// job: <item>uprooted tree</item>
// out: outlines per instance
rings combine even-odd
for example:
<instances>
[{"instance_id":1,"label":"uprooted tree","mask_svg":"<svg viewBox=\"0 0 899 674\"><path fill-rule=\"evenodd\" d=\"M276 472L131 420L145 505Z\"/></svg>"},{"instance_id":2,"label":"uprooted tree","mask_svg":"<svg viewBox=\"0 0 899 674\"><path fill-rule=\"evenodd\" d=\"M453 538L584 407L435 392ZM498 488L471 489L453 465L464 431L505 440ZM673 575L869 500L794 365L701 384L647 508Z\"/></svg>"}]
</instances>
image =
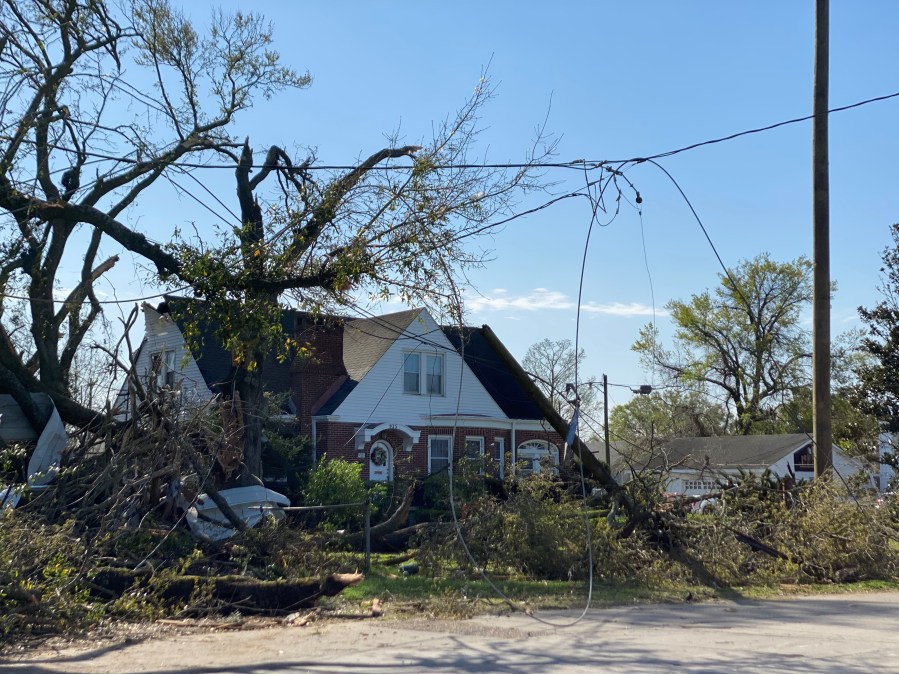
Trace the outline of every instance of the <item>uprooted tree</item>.
<instances>
[{"instance_id":1,"label":"uprooted tree","mask_svg":"<svg viewBox=\"0 0 899 674\"><path fill-rule=\"evenodd\" d=\"M483 253L467 245L468 239L491 230L492 223L512 216L515 198L538 185L530 169L549 148L539 137L520 169L473 168L468 155L478 134L478 112L493 94L485 79L456 115L437 127L433 139L414 145L395 143L366 157L350 170L317 172L314 155L295 159L277 145L255 154L249 140L234 137L234 119L259 97L310 84L310 77L283 65L271 47L271 29L260 16L215 14L205 34L163 0L131 0L121 5L71 0L2 0L0 7L0 67L6 86L0 101L0 198L5 234L0 257L0 287L4 294L0 332L0 387L11 393L37 428L45 421L28 393L48 392L66 422L83 427L101 423L100 411L73 400L70 384L73 361L103 314L95 285L118 261L116 254L101 259L102 243L112 243L146 261L160 284L186 285L203 303L203 318L217 323L217 336L235 355L234 386L244 407L247 472L258 474L262 415L261 364L266 353L303 348L278 329L279 299L289 299L310 310L352 304L353 292L450 306L463 270L481 262ZM234 167L239 221L218 223L218 237L173 235L169 243L157 243L128 222L127 211L139 197L155 194L165 180L184 188L212 160ZM55 287L75 286L63 300L54 296ZM81 270L72 284L63 272L76 264Z\"/></svg>"}]
</instances>

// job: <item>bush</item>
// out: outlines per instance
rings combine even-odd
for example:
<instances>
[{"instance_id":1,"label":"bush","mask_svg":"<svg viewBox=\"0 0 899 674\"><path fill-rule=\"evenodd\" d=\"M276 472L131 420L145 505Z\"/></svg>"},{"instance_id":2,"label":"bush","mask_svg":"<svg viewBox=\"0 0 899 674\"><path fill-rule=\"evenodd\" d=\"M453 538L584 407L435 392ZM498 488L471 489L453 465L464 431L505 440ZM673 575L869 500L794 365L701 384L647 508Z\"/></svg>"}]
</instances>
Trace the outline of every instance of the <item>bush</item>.
<instances>
[{"instance_id":1,"label":"bush","mask_svg":"<svg viewBox=\"0 0 899 674\"><path fill-rule=\"evenodd\" d=\"M325 455L310 474L305 493L306 503L310 505L336 505L362 503L368 497L368 490L362 478L362 464L341 459L328 459ZM332 529L361 529L363 521L362 506L327 510L317 519Z\"/></svg>"},{"instance_id":2,"label":"bush","mask_svg":"<svg viewBox=\"0 0 899 674\"><path fill-rule=\"evenodd\" d=\"M558 487L551 478L537 474L519 482L512 495L504 501L482 493L467 501L458 500L456 507L462 535L478 566L496 573L523 575L534 578L563 579L585 577L587 565L584 522L579 502L559 497ZM471 562L459 544L455 531L445 530L426 541L419 555L419 560L426 572L436 576L444 571L442 561L448 559L465 568L471 568Z\"/></svg>"}]
</instances>

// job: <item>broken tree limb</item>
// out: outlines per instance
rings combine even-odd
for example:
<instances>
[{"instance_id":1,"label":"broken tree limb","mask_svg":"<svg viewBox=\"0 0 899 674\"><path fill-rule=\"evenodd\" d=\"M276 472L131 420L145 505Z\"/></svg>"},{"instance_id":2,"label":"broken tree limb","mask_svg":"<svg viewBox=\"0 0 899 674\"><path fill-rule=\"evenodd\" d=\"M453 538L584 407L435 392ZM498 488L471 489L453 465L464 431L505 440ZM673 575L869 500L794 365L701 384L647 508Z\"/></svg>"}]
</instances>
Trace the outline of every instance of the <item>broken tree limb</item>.
<instances>
[{"instance_id":1,"label":"broken tree limb","mask_svg":"<svg viewBox=\"0 0 899 674\"><path fill-rule=\"evenodd\" d=\"M413 499L415 486L411 484L405 494L401 503L391 516L385 521L371 528L370 533L372 542L380 540L386 536L402 528L407 522ZM358 545L364 541L364 532L356 532L345 536L343 540L352 545Z\"/></svg>"},{"instance_id":2,"label":"broken tree limb","mask_svg":"<svg viewBox=\"0 0 899 674\"><path fill-rule=\"evenodd\" d=\"M238 516L230 505L220 494L211 481L207 481L203 486L207 494L216 505L231 525L240 532L247 531L247 524ZM194 449L189 441L181 444L192 466L199 476L204 473L204 469Z\"/></svg>"}]
</instances>

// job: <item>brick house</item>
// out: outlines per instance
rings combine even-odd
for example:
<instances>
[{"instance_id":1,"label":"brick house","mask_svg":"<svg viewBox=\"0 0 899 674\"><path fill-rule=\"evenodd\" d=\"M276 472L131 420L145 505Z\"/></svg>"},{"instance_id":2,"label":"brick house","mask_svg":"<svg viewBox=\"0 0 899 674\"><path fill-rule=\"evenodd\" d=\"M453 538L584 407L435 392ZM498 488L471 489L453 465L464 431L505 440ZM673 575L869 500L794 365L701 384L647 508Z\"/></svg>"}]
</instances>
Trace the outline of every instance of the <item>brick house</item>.
<instances>
[{"instance_id":1,"label":"brick house","mask_svg":"<svg viewBox=\"0 0 899 674\"><path fill-rule=\"evenodd\" d=\"M289 395L284 417L294 419L302 435L311 438L316 461L324 456L362 462L364 479L389 482L397 476L421 476L445 470L449 462L466 456L499 477L535 471L548 461L558 464L564 441L540 409L548 405L489 327L440 327L426 309L414 309L365 319L318 315L286 310L282 315L283 330L311 348L315 356L282 363L271 357L262 368L266 390ZM177 387L185 400L206 401L228 387L232 369L230 356L207 330L201 354L190 352L185 343L177 307L188 300L170 297L157 307L144 304L146 335L136 360L136 372L146 378L154 372L160 386Z\"/></svg>"}]
</instances>

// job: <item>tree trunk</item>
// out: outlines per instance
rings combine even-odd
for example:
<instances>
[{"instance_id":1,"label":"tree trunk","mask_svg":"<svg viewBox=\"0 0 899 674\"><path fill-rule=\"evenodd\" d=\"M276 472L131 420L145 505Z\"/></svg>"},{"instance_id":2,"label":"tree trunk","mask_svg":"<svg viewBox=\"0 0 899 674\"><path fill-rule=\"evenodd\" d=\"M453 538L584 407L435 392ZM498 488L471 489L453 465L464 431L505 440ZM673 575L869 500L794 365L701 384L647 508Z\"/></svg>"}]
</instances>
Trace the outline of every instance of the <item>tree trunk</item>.
<instances>
[{"instance_id":1,"label":"tree trunk","mask_svg":"<svg viewBox=\"0 0 899 674\"><path fill-rule=\"evenodd\" d=\"M244 486L260 484L263 472L262 463L262 437L265 408L263 377L264 354L259 349L254 349L252 355L253 365L252 369L241 364L238 388L243 409L243 467L240 477L240 483Z\"/></svg>"}]
</instances>

